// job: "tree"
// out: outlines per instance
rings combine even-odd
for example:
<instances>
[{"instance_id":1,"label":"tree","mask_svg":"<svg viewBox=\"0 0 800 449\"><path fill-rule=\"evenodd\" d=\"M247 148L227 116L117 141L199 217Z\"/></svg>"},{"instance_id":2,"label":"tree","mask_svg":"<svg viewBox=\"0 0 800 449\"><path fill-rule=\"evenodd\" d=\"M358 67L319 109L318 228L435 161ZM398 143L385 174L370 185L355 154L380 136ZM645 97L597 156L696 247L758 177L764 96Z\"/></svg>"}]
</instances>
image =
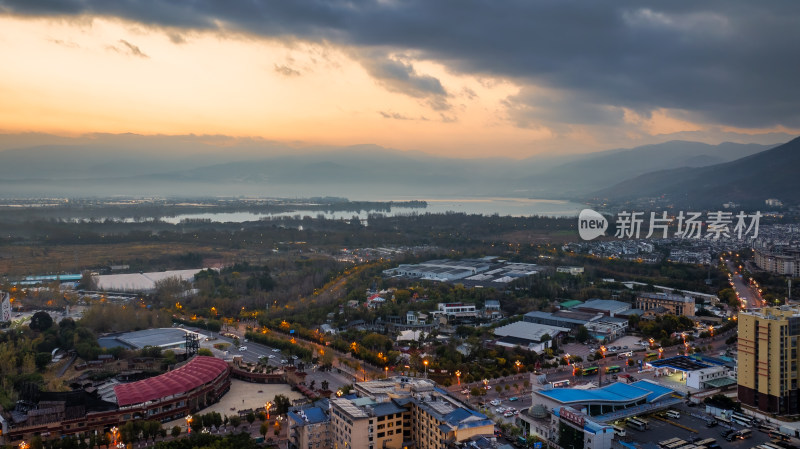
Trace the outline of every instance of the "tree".
<instances>
[{"instance_id":1,"label":"tree","mask_svg":"<svg viewBox=\"0 0 800 449\"><path fill-rule=\"evenodd\" d=\"M97 290L97 283L95 278L90 271L84 271L82 274L81 279L77 287L82 290L95 291Z\"/></svg>"},{"instance_id":2,"label":"tree","mask_svg":"<svg viewBox=\"0 0 800 449\"><path fill-rule=\"evenodd\" d=\"M276 414L280 415L287 414L288 410L291 405L290 400L286 396L279 394L274 397L273 402L274 406L276 410Z\"/></svg>"},{"instance_id":3,"label":"tree","mask_svg":"<svg viewBox=\"0 0 800 449\"><path fill-rule=\"evenodd\" d=\"M43 371L50 362L51 360L51 354L47 352L38 352L35 357L35 364L38 371Z\"/></svg>"},{"instance_id":4,"label":"tree","mask_svg":"<svg viewBox=\"0 0 800 449\"><path fill-rule=\"evenodd\" d=\"M576 334L576 338L579 342L583 343L587 341L588 341L591 336L588 330L585 326L582 325L577 328Z\"/></svg>"},{"instance_id":5,"label":"tree","mask_svg":"<svg viewBox=\"0 0 800 449\"><path fill-rule=\"evenodd\" d=\"M42 311L34 313L31 319L29 326L31 330L38 331L44 331L50 328L53 324L53 320L49 313Z\"/></svg>"},{"instance_id":6,"label":"tree","mask_svg":"<svg viewBox=\"0 0 800 449\"><path fill-rule=\"evenodd\" d=\"M239 416L235 415L233 416L231 416L229 420L234 429L238 428L241 424L241 419Z\"/></svg>"},{"instance_id":7,"label":"tree","mask_svg":"<svg viewBox=\"0 0 800 449\"><path fill-rule=\"evenodd\" d=\"M181 433L181 429L179 425L178 427L177 425L173 427L171 431L171 434L173 438L177 438L180 434Z\"/></svg>"},{"instance_id":8,"label":"tree","mask_svg":"<svg viewBox=\"0 0 800 449\"><path fill-rule=\"evenodd\" d=\"M213 353L210 349L206 348L201 348L199 349L198 350L198 355L205 356L212 356L213 358Z\"/></svg>"},{"instance_id":9,"label":"tree","mask_svg":"<svg viewBox=\"0 0 800 449\"><path fill-rule=\"evenodd\" d=\"M265 437L269 429L269 427L267 423L265 422L261 424L259 431L261 435Z\"/></svg>"},{"instance_id":10,"label":"tree","mask_svg":"<svg viewBox=\"0 0 800 449\"><path fill-rule=\"evenodd\" d=\"M253 412L249 412L246 416L246 421L247 419L249 426L248 424L249 429L252 425L252 424L256 419L255 415Z\"/></svg>"}]
</instances>

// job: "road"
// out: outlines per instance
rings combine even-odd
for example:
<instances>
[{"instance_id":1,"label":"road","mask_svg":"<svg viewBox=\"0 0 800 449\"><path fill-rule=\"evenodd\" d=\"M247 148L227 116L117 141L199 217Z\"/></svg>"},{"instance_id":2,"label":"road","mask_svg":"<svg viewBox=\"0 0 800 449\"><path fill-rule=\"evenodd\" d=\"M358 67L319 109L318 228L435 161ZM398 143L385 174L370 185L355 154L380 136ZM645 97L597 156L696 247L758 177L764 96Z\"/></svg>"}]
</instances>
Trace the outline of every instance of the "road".
<instances>
[{"instance_id":1,"label":"road","mask_svg":"<svg viewBox=\"0 0 800 449\"><path fill-rule=\"evenodd\" d=\"M760 293L758 287L751 278L746 280L738 269L739 268L734 266L732 261L726 260L726 264L730 273L730 280L731 286L742 304L743 308L748 308L763 307L767 306Z\"/></svg>"},{"instance_id":2,"label":"road","mask_svg":"<svg viewBox=\"0 0 800 449\"><path fill-rule=\"evenodd\" d=\"M267 362L270 366L281 367L287 364L293 364L298 362L278 349L250 341L240 340L241 344L248 349L239 352L233 344L233 338L223 336L218 333L198 328L184 327L214 340L201 341L201 346L210 349L219 357L224 358L225 352L213 348L213 344L226 343L230 344L227 356L241 355L244 361L257 364L263 357L267 357ZM323 380L329 382L329 389L334 391L345 385L352 384L352 379L348 375L337 372L335 368L330 371L318 371L313 365L305 370L308 374L305 382L308 386L314 380L318 388Z\"/></svg>"}]
</instances>

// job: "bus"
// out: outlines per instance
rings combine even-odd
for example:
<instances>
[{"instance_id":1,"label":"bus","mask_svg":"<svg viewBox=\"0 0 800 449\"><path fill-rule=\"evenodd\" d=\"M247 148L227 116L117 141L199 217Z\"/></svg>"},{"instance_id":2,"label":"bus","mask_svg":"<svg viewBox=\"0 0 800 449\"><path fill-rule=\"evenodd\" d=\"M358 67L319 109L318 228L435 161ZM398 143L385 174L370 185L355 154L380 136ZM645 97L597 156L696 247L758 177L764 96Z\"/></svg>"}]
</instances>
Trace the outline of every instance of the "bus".
<instances>
[{"instance_id":1,"label":"bus","mask_svg":"<svg viewBox=\"0 0 800 449\"><path fill-rule=\"evenodd\" d=\"M640 431L644 431L648 429L648 424L646 421L635 418L629 418L626 422L627 426L635 429Z\"/></svg>"},{"instance_id":2,"label":"bus","mask_svg":"<svg viewBox=\"0 0 800 449\"><path fill-rule=\"evenodd\" d=\"M661 448L666 448L675 443L677 443L683 441L685 441L680 438L675 437L670 439L658 442L659 446L663 447Z\"/></svg>"},{"instance_id":3,"label":"bus","mask_svg":"<svg viewBox=\"0 0 800 449\"><path fill-rule=\"evenodd\" d=\"M725 425L730 428L732 424L730 419L723 417L725 416L719 415L721 416L716 416L715 419L719 422Z\"/></svg>"},{"instance_id":4,"label":"bus","mask_svg":"<svg viewBox=\"0 0 800 449\"><path fill-rule=\"evenodd\" d=\"M611 373L618 373L621 371L621 367L619 366L610 366L606 368L606 373L610 374Z\"/></svg>"},{"instance_id":5,"label":"bus","mask_svg":"<svg viewBox=\"0 0 800 449\"><path fill-rule=\"evenodd\" d=\"M553 388L567 387L571 384L569 379L565 379L563 380L556 381L550 382L550 383Z\"/></svg>"},{"instance_id":6,"label":"bus","mask_svg":"<svg viewBox=\"0 0 800 449\"><path fill-rule=\"evenodd\" d=\"M595 366L594 367L590 367L582 369L582 375L585 376L593 375L598 374L599 370L599 368Z\"/></svg>"},{"instance_id":7,"label":"bus","mask_svg":"<svg viewBox=\"0 0 800 449\"><path fill-rule=\"evenodd\" d=\"M612 427L616 436L623 437L625 437L627 434L626 430L623 428L613 425Z\"/></svg>"},{"instance_id":8,"label":"bus","mask_svg":"<svg viewBox=\"0 0 800 449\"><path fill-rule=\"evenodd\" d=\"M732 415L731 418L731 422L739 425L745 427L751 427L752 425L752 420L747 418L742 418L738 416Z\"/></svg>"},{"instance_id":9,"label":"bus","mask_svg":"<svg viewBox=\"0 0 800 449\"><path fill-rule=\"evenodd\" d=\"M709 449L719 447L719 446L716 442L716 438L709 438L703 440L697 441L693 444L695 444L699 446L703 446Z\"/></svg>"}]
</instances>

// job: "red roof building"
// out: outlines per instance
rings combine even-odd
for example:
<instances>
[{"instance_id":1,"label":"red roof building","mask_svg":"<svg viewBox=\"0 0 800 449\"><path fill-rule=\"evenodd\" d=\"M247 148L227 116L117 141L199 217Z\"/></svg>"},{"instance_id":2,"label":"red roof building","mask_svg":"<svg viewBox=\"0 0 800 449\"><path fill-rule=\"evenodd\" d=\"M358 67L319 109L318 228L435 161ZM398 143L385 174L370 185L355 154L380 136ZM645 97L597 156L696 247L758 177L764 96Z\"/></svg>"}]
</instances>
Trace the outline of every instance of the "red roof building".
<instances>
[{"instance_id":1,"label":"red roof building","mask_svg":"<svg viewBox=\"0 0 800 449\"><path fill-rule=\"evenodd\" d=\"M158 376L131 383L121 384L114 387L118 406L122 407L154 401L189 392L210 383L223 376L227 377L229 368L225 361L213 357L203 356L196 356L183 366L174 370Z\"/></svg>"}]
</instances>

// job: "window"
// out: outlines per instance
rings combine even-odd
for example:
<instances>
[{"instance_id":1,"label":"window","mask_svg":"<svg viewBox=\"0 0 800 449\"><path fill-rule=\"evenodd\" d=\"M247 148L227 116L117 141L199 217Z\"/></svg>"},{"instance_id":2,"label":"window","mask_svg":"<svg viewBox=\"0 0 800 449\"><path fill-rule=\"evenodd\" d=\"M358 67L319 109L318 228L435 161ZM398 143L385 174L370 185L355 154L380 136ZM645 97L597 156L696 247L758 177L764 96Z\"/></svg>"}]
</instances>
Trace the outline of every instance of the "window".
<instances>
[{"instance_id":1,"label":"window","mask_svg":"<svg viewBox=\"0 0 800 449\"><path fill-rule=\"evenodd\" d=\"M379 432L377 436L378 438L382 438L385 437L385 432Z\"/></svg>"}]
</instances>

